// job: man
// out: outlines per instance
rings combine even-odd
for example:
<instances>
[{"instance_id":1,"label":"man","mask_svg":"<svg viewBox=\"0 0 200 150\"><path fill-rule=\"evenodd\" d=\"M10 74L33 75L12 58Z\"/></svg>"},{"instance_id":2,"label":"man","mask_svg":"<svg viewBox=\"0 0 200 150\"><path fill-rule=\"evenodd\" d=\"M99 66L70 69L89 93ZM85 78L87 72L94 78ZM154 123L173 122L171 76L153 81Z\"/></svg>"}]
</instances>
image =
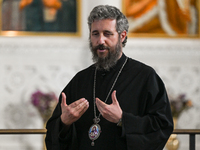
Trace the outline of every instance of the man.
<instances>
[{"instance_id":1,"label":"man","mask_svg":"<svg viewBox=\"0 0 200 150\"><path fill-rule=\"evenodd\" d=\"M128 22L126 18L117 8L110 6L103 6L101 5L94 8L88 18L88 23L90 31L90 46L93 56L94 64L76 74L74 78L70 82L63 90L60 97L59 102L47 124L47 128L46 145L48 150L124 150L162 150L170 135L173 129L173 122L169 103L163 82L161 80L152 68L144 64L127 57L122 51L122 47L124 47L127 40Z\"/></svg>"}]
</instances>

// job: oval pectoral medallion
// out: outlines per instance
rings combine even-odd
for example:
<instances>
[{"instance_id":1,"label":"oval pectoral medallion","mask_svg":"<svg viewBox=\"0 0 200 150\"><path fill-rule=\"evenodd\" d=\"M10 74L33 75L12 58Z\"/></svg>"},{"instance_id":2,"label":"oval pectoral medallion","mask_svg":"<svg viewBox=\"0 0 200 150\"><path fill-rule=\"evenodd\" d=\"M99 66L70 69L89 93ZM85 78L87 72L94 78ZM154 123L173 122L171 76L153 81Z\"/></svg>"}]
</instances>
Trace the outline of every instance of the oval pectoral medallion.
<instances>
[{"instance_id":1,"label":"oval pectoral medallion","mask_svg":"<svg viewBox=\"0 0 200 150\"><path fill-rule=\"evenodd\" d=\"M95 140L99 137L101 132L101 128L99 124L93 124L89 129L88 133L89 137L92 141L91 145L94 146L94 140Z\"/></svg>"}]
</instances>

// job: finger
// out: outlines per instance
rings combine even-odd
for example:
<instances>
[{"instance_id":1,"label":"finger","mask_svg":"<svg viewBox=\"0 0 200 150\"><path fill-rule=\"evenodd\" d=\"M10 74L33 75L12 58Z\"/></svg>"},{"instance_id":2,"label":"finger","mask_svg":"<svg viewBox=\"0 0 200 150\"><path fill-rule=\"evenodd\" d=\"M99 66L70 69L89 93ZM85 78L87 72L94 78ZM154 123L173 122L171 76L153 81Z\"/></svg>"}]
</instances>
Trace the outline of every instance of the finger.
<instances>
[{"instance_id":1,"label":"finger","mask_svg":"<svg viewBox=\"0 0 200 150\"><path fill-rule=\"evenodd\" d=\"M83 107L79 112L80 115L82 116L86 111L89 107L89 102L84 103L87 104L83 106Z\"/></svg>"},{"instance_id":2,"label":"finger","mask_svg":"<svg viewBox=\"0 0 200 150\"><path fill-rule=\"evenodd\" d=\"M116 90L114 90L112 94L112 102L114 103L118 103L116 95Z\"/></svg>"},{"instance_id":3,"label":"finger","mask_svg":"<svg viewBox=\"0 0 200 150\"><path fill-rule=\"evenodd\" d=\"M105 108L107 104L106 104L103 102L98 98L96 98L96 105L100 113L102 114L102 113Z\"/></svg>"},{"instance_id":4,"label":"finger","mask_svg":"<svg viewBox=\"0 0 200 150\"><path fill-rule=\"evenodd\" d=\"M102 101L98 98L96 98L96 105L100 106L101 107L105 107L107 104Z\"/></svg>"},{"instance_id":5,"label":"finger","mask_svg":"<svg viewBox=\"0 0 200 150\"><path fill-rule=\"evenodd\" d=\"M66 96L64 92L62 92L62 100L61 105L67 106L66 101Z\"/></svg>"},{"instance_id":6,"label":"finger","mask_svg":"<svg viewBox=\"0 0 200 150\"><path fill-rule=\"evenodd\" d=\"M75 107L74 106L75 111L82 111L84 107L85 107L90 104L88 102L86 99L83 101Z\"/></svg>"},{"instance_id":7,"label":"finger","mask_svg":"<svg viewBox=\"0 0 200 150\"><path fill-rule=\"evenodd\" d=\"M88 101L84 98L82 98L70 104L70 107L75 108L76 107L85 101Z\"/></svg>"}]
</instances>

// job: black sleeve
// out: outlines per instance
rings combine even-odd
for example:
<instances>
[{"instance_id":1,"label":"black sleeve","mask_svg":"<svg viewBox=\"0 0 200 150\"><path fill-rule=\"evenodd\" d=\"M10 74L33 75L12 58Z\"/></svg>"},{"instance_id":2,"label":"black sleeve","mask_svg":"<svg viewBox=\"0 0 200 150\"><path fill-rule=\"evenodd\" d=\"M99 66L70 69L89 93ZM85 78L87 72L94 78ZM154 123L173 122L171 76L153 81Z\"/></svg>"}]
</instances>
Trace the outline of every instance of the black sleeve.
<instances>
[{"instance_id":1,"label":"black sleeve","mask_svg":"<svg viewBox=\"0 0 200 150\"><path fill-rule=\"evenodd\" d=\"M123 112L122 121L123 119L122 128L122 136L126 138L127 142L127 146L129 150L135 149L140 150L163 150L164 147L167 141L173 130L173 120L172 118L170 106L167 95L164 85L162 81L157 74L153 71L154 72L151 72L147 80L144 91L142 92L144 96L144 102L142 107L145 107L146 113L142 116L136 116L130 113Z\"/></svg>"},{"instance_id":2,"label":"black sleeve","mask_svg":"<svg viewBox=\"0 0 200 150\"><path fill-rule=\"evenodd\" d=\"M48 150L66 150L77 149L73 146L76 146L76 130L74 124L72 124L67 132L66 131L64 128L64 126L60 118L62 112L61 111L61 106L62 98L60 93L59 101L51 117L48 121L46 127L47 131L45 141L47 149ZM73 80L73 78L67 86L66 86L62 92L63 92L66 94L67 98L67 102L68 104L71 102L69 102L71 98L70 92Z\"/></svg>"}]
</instances>

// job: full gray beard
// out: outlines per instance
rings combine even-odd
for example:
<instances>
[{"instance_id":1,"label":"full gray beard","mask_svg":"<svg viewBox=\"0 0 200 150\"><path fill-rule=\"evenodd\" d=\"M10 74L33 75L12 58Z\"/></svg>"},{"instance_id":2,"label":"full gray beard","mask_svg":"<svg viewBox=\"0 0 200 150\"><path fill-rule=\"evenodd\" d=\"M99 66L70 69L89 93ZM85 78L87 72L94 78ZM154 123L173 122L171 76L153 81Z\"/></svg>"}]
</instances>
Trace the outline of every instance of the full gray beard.
<instances>
[{"instance_id":1,"label":"full gray beard","mask_svg":"<svg viewBox=\"0 0 200 150\"><path fill-rule=\"evenodd\" d=\"M90 49L92 53L92 57L93 61L94 62L97 69L98 70L104 70L109 71L117 62L120 56L122 49L122 45L121 47L120 42L119 40L115 47L115 50L108 50L108 56L104 58L99 58L97 53L92 46L91 40L90 43Z\"/></svg>"}]
</instances>

